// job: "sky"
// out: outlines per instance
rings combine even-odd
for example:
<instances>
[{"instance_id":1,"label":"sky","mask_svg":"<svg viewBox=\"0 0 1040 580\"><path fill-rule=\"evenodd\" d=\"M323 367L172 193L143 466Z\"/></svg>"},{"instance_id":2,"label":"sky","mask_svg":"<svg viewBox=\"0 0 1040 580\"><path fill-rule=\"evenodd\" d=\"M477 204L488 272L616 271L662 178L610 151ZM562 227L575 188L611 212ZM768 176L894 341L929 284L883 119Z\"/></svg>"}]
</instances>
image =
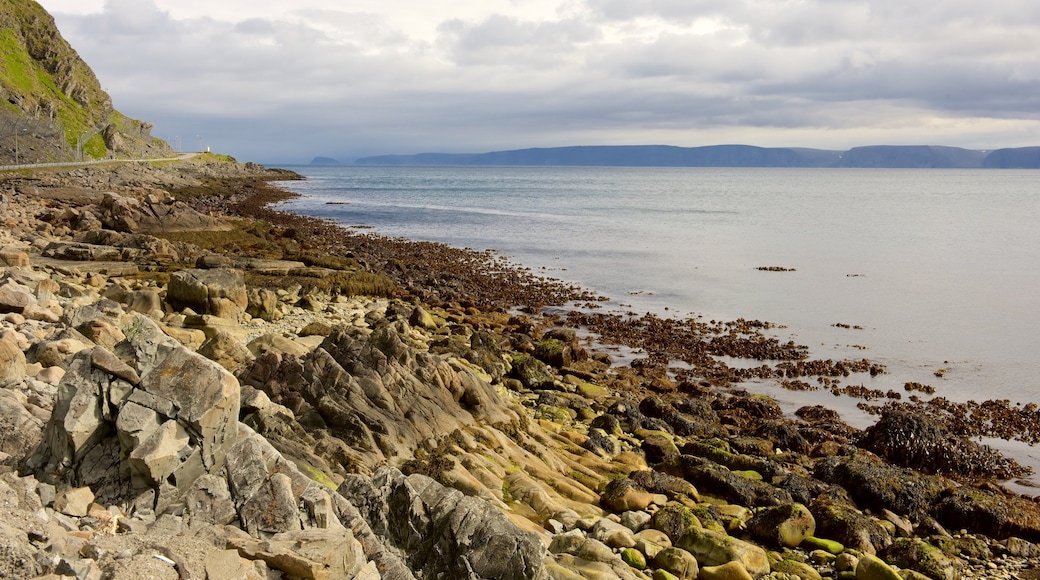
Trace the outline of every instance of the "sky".
<instances>
[{"instance_id":1,"label":"sky","mask_svg":"<svg viewBox=\"0 0 1040 580\"><path fill-rule=\"evenodd\" d=\"M947 145L978 149L1040 145L1040 2L1029 0L435 0L39 0L54 17L62 34L92 68L121 113L155 124L153 132L185 152L204 148L261 163L306 163L318 155L348 161L367 155L431 152L481 152L532 147L657 144L695 146L733 143L838 149L881 144Z\"/></svg>"}]
</instances>

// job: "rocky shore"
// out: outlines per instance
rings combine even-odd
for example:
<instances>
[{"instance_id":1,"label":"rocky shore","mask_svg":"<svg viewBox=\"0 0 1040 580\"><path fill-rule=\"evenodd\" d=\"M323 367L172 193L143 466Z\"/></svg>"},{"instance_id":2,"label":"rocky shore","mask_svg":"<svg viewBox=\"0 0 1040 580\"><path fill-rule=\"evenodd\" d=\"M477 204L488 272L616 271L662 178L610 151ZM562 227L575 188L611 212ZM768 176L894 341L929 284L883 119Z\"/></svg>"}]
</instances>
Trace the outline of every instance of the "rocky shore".
<instances>
[{"instance_id":1,"label":"rocky shore","mask_svg":"<svg viewBox=\"0 0 1040 580\"><path fill-rule=\"evenodd\" d=\"M186 162L2 175L0 187L0 578L377 579L688 579L805 578L877 579L1040 578L1040 504L997 485L1023 473L1019 465L968 439L958 425L907 404L878 406L879 422L862 432L822 406L804 407L788 418L774 400L733 387L749 377L783 378L794 388L836 388L848 374L885 372L868 361L810 361L803 347L769 338L765 322L696 322L596 313L597 298L581 289L537 277L490 254L381 237L275 211L268 204L288 195L268 183L296 176L213 155ZM606 344L640 348L644 356L624 365L613 363ZM739 370L718 362L723 356L763 362ZM542 309L576 303L580 310Z\"/></svg>"}]
</instances>

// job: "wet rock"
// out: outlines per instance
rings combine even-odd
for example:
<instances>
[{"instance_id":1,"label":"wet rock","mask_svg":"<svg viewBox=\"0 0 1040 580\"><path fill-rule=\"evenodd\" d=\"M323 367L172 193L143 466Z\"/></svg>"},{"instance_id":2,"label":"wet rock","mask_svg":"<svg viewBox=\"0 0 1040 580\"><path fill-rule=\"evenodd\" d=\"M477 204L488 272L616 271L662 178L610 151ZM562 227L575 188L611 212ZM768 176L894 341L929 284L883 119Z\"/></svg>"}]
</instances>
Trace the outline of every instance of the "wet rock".
<instances>
[{"instance_id":1,"label":"wet rock","mask_svg":"<svg viewBox=\"0 0 1040 580\"><path fill-rule=\"evenodd\" d=\"M536 358L524 355L514 357L510 374L521 382L526 389L535 390L550 389L554 387L554 378L552 374L544 363Z\"/></svg>"},{"instance_id":2,"label":"wet rock","mask_svg":"<svg viewBox=\"0 0 1040 580\"><path fill-rule=\"evenodd\" d=\"M879 511L886 508L901 513L916 515L929 513L940 496L952 486L952 482L944 479L923 475L914 471L856 457L831 457L819 462L814 472L815 477L822 481L838 485L847 490L858 505Z\"/></svg>"},{"instance_id":3,"label":"wet rock","mask_svg":"<svg viewBox=\"0 0 1040 580\"><path fill-rule=\"evenodd\" d=\"M821 495L808 506L816 522L817 527L816 532L820 537L836 540L845 546L856 549L864 553L873 554L892 543L891 534L876 520L862 513L850 505L839 502Z\"/></svg>"},{"instance_id":4,"label":"wet rock","mask_svg":"<svg viewBox=\"0 0 1040 580\"><path fill-rule=\"evenodd\" d=\"M885 411L876 424L866 430L859 442L860 447L870 450L894 464L909 467L928 473L970 479L984 477L1007 479L1021 473L1021 467L1014 461L1003 457L998 451L952 433L946 426L923 414L897 410Z\"/></svg>"},{"instance_id":5,"label":"wet rock","mask_svg":"<svg viewBox=\"0 0 1040 580\"><path fill-rule=\"evenodd\" d=\"M965 486L957 489L941 498L934 507L933 515L947 527L958 529L967 529L999 539L1017 537L1033 542L1040 542L1040 504L1001 492L984 490Z\"/></svg>"},{"instance_id":6,"label":"wet rock","mask_svg":"<svg viewBox=\"0 0 1040 580\"><path fill-rule=\"evenodd\" d=\"M716 566L735 561L740 563L753 577L758 577L768 573L770 568L766 552L762 548L755 545L724 534L706 529L689 528L676 545L692 553L699 563L704 566Z\"/></svg>"},{"instance_id":7,"label":"wet rock","mask_svg":"<svg viewBox=\"0 0 1040 580\"><path fill-rule=\"evenodd\" d=\"M761 481L756 481L736 474L726 468L711 461L688 455L683 455L659 466L662 471L681 477L694 485L698 490L725 498L732 503L747 506L764 506L788 504L793 501L789 493Z\"/></svg>"},{"instance_id":8,"label":"wet rock","mask_svg":"<svg viewBox=\"0 0 1040 580\"><path fill-rule=\"evenodd\" d=\"M686 532L689 527L701 527L700 522L689 508L677 503L669 503L652 514L650 525L653 529L664 533L672 545L678 541Z\"/></svg>"},{"instance_id":9,"label":"wet rock","mask_svg":"<svg viewBox=\"0 0 1040 580\"><path fill-rule=\"evenodd\" d=\"M809 510L804 505L797 503L764 508L756 512L747 522L747 529L755 538L773 545L791 548L797 547L809 536L813 536L816 528L815 520Z\"/></svg>"},{"instance_id":10,"label":"wet rock","mask_svg":"<svg viewBox=\"0 0 1040 580\"><path fill-rule=\"evenodd\" d=\"M646 456L647 463L653 465L680 455L680 451L671 439L665 435L655 433L644 437L641 443L641 448Z\"/></svg>"},{"instance_id":11,"label":"wet rock","mask_svg":"<svg viewBox=\"0 0 1040 580\"><path fill-rule=\"evenodd\" d=\"M601 429L594 428L589 430L589 435L587 439L581 443L581 447L604 458L611 458L617 455L621 452L621 445L617 438L609 436Z\"/></svg>"},{"instance_id":12,"label":"wet rock","mask_svg":"<svg viewBox=\"0 0 1040 580\"><path fill-rule=\"evenodd\" d=\"M684 479L654 470L640 470L630 473L629 478L639 486L652 494L664 494L672 500L683 496L696 502L700 502L700 496L695 486Z\"/></svg>"},{"instance_id":13,"label":"wet rock","mask_svg":"<svg viewBox=\"0 0 1040 580\"><path fill-rule=\"evenodd\" d=\"M889 546L880 552L879 556L886 562L900 568L915 570L934 580L957 580L960 576L960 569L964 563L948 558L941 550L919 539L913 538L898 538Z\"/></svg>"}]
</instances>

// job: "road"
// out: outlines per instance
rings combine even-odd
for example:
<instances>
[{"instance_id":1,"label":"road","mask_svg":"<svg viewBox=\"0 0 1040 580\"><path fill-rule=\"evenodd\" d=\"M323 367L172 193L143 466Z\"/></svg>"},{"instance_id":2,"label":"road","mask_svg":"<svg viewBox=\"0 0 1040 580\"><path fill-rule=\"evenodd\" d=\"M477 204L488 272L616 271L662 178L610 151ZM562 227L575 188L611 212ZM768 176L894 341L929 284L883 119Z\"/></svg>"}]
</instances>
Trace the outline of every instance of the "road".
<instances>
[{"instance_id":1,"label":"road","mask_svg":"<svg viewBox=\"0 0 1040 580\"><path fill-rule=\"evenodd\" d=\"M105 159L85 161L46 163L11 165L4 165L0 166L0 171L40 168L65 167L70 167L111 163L140 162L173 161L189 159L201 154L197 152L179 153L176 157L169 157L146 159Z\"/></svg>"}]
</instances>

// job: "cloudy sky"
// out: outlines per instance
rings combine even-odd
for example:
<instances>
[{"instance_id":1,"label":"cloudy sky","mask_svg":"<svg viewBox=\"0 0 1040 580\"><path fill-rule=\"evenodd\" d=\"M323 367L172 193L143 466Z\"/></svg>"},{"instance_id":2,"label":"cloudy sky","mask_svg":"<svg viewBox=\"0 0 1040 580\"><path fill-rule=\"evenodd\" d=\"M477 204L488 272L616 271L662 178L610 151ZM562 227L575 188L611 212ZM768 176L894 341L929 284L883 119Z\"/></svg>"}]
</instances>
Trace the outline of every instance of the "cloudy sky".
<instances>
[{"instance_id":1,"label":"cloudy sky","mask_svg":"<svg viewBox=\"0 0 1040 580\"><path fill-rule=\"evenodd\" d=\"M204 147L261 163L306 162L318 155L348 160L373 153L478 152L513 148L603 144L662 144L693 146L726 143L843 149L868 144L931 144L979 148L1040 145L1040 2L1029 0L410 0L39 0L55 17L61 32L93 69L121 112L156 124L154 133L190 151Z\"/></svg>"}]
</instances>

